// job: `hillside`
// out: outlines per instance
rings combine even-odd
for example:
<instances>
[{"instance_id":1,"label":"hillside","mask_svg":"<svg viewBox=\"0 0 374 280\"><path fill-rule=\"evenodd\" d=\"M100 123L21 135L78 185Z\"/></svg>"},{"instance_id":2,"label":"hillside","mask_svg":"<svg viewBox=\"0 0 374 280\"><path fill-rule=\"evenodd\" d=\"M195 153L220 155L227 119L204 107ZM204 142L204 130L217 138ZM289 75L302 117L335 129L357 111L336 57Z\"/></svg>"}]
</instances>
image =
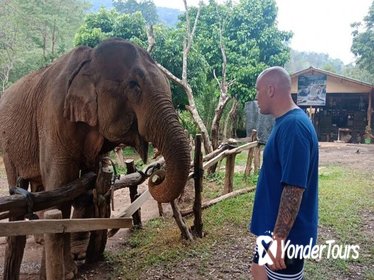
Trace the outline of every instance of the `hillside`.
<instances>
[{"instance_id":1,"label":"hillside","mask_svg":"<svg viewBox=\"0 0 374 280\"><path fill-rule=\"evenodd\" d=\"M156 7L158 16L161 23L171 27L176 25L178 20L178 16L183 12L181 10L164 7ZM89 0L88 2L92 5L90 9L89 8L89 12L95 12L99 10L102 7L109 9L113 8L112 0Z\"/></svg>"}]
</instances>

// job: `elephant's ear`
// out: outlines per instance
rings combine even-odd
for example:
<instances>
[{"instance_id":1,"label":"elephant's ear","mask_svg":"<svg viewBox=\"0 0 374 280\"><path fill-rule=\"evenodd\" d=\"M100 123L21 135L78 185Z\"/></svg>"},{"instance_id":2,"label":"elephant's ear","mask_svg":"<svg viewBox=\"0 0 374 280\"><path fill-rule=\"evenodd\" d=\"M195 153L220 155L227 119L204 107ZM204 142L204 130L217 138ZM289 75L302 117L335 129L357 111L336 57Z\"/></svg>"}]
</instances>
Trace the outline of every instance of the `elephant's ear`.
<instances>
[{"instance_id":1,"label":"elephant's ear","mask_svg":"<svg viewBox=\"0 0 374 280\"><path fill-rule=\"evenodd\" d=\"M96 126L97 122L97 96L90 72L88 70L91 60L86 60L79 65L73 72L68 82L67 93L65 98L64 109L64 117L68 119L73 122L84 122L92 126Z\"/></svg>"}]
</instances>

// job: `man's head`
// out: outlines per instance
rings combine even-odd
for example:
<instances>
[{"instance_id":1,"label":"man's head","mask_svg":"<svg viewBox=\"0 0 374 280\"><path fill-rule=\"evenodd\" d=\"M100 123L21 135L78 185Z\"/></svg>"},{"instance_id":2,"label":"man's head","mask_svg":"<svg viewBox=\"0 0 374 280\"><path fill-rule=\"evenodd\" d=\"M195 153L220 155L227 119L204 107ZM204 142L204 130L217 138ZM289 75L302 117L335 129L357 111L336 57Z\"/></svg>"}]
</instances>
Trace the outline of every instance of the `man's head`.
<instances>
[{"instance_id":1,"label":"man's head","mask_svg":"<svg viewBox=\"0 0 374 280\"><path fill-rule=\"evenodd\" d=\"M262 114L270 114L276 116L282 111L287 109L286 107L290 106L294 106L291 96L291 81L290 77L288 73L284 68L277 66L271 67L263 71L258 77L256 82L256 86L257 96L258 105Z\"/></svg>"}]
</instances>

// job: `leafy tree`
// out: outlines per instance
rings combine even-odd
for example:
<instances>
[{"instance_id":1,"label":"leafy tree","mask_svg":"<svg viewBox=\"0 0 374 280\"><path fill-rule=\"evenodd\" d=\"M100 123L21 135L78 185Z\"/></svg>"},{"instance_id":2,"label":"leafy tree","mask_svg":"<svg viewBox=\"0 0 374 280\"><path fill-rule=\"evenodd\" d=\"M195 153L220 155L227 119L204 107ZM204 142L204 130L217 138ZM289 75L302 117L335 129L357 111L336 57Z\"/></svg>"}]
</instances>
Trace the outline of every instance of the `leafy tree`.
<instances>
[{"instance_id":1,"label":"leafy tree","mask_svg":"<svg viewBox=\"0 0 374 280\"><path fill-rule=\"evenodd\" d=\"M344 68L343 75L355 79L368 83L374 84L374 76L373 74L368 72L367 70L359 68L357 65L349 64Z\"/></svg>"},{"instance_id":2,"label":"leafy tree","mask_svg":"<svg viewBox=\"0 0 374 280\"><path fill-rule=\"evenodd\" d=\"M368 15L364 18L364 22L363 26L364 30L365 31L359 32L359 28L362 26L362 23L355 23L351 26L355 28L353 34L353 41L352 45L351 50L357 57L357 63L361 68L366 70L372 74L374 74L374 13L374 1L373 1L369 10Z\"/></svg>"},{"instance_id":3,"label":"leafy tree","mask_svg":"<svg viewBox=\"0 0 374 280\"><path fill-rule=\"evenodd\" d=\"M215 0L210 0L208 5L203 6L201 12L201 18L198 25L196 43L210 66L209 72L211 80L215 69L218 76L222 65L222 56L219 44L219 33L220 25L222 28L222 34L227 57L227 76L228 81L236 80L230 91L232 95L236 95L241 102L245 102L254 98L255 93L254 86L257 75L265 68L271 66L279 65L283 66L289 58L289 49L287 44L292 35L290 32L285 32L278 30L276 24L277 8L274 0L242 0L237 4L233 4L230 0L224 5L219 5Z\"/></svg>"},{"instance_id":4,"label":"leafy tree","mask_svg":"<svg viewBox=\"0 0 374 280\"><path fill-rule=\"evenodd\" d=\"M3 85L5 87L29 72L45 65L68 50L73 46L73 36L80 25L82 21L84 11L88 6L86 2L82 0L68 0L64 1L58 0L43 1L33 0L28 1L18 0L0 1L0 24L1 28L0 41L0 78Z\"/></svg>"},{"instance_id":5,"label":"leafy tree","mask_svg":"<svg viewBox=\"0 0 374 280\"><path fill-rule=\"evenodd\" d=\"M230 97L234 97L243 103L254 98L255 92L254 87L257 75L266 67L276 65L284 65L288 58L289 50L286 44L292 33L279 31L276 26L276 11L275 1L242 0L235 6L231 1L221 6L215 0L210 0L208 5L202 5L194 48L199 50L208 65L207 74L208 82L212 85L211 81L217 80L219 87L204 87L211 92L199 90L195 96L197 100L205 100L200 95L209 95L214 104L218 104L215 109L211 130L212 142L215 149L218 145L218 135L220 127L219 123ZM211 107L212 102L201 107L205 110ZM196 13L198 9L191 9L191 14ZM183 14L180 25L186 19ZM203 111L199 112L204 116Z\"/></svg>"},{"instance_id":6,"label":"leafy tree","mask_svg":"<svg viewBox=\"0 0 374 280\"><path fill-rule=\"evenodd\" d=\"M96 13L92 13L86 16L83 24L78 31L75 36L74 42L76 46L79 45L88 45L86 46L94 47L103 40L110 37L116 37L125 39L133 42L144 48L147 46L147 37L145 27L145 20L139 11L133 14L121 14L114 10L107 10L102 8Z\"/></svg>"}]
</instances>

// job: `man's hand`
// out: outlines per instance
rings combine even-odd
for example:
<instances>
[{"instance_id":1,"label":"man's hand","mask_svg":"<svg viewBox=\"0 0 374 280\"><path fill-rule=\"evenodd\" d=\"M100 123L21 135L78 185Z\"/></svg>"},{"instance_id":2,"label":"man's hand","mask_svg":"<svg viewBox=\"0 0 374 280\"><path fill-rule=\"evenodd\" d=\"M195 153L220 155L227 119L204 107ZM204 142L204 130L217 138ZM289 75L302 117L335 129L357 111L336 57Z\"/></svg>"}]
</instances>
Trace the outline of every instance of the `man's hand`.
<instances>
[{"instance_id":1,"label":"man's hand","mask_svg":"<svg viewBox=\"0 0 374 280\"><path fill-rule=\"evenodd\" d=\"M273 236L274 241L273 242L270 246L267 252L273 262L273 264L268 266L272 271L286 269L285 261L282 255L282 242L285 242L285 240L275 236ZM270 250L272 246L276 246L276 255L274 256L271 251L273 251L274 250Z\"/></svg>"}]
</instances>

